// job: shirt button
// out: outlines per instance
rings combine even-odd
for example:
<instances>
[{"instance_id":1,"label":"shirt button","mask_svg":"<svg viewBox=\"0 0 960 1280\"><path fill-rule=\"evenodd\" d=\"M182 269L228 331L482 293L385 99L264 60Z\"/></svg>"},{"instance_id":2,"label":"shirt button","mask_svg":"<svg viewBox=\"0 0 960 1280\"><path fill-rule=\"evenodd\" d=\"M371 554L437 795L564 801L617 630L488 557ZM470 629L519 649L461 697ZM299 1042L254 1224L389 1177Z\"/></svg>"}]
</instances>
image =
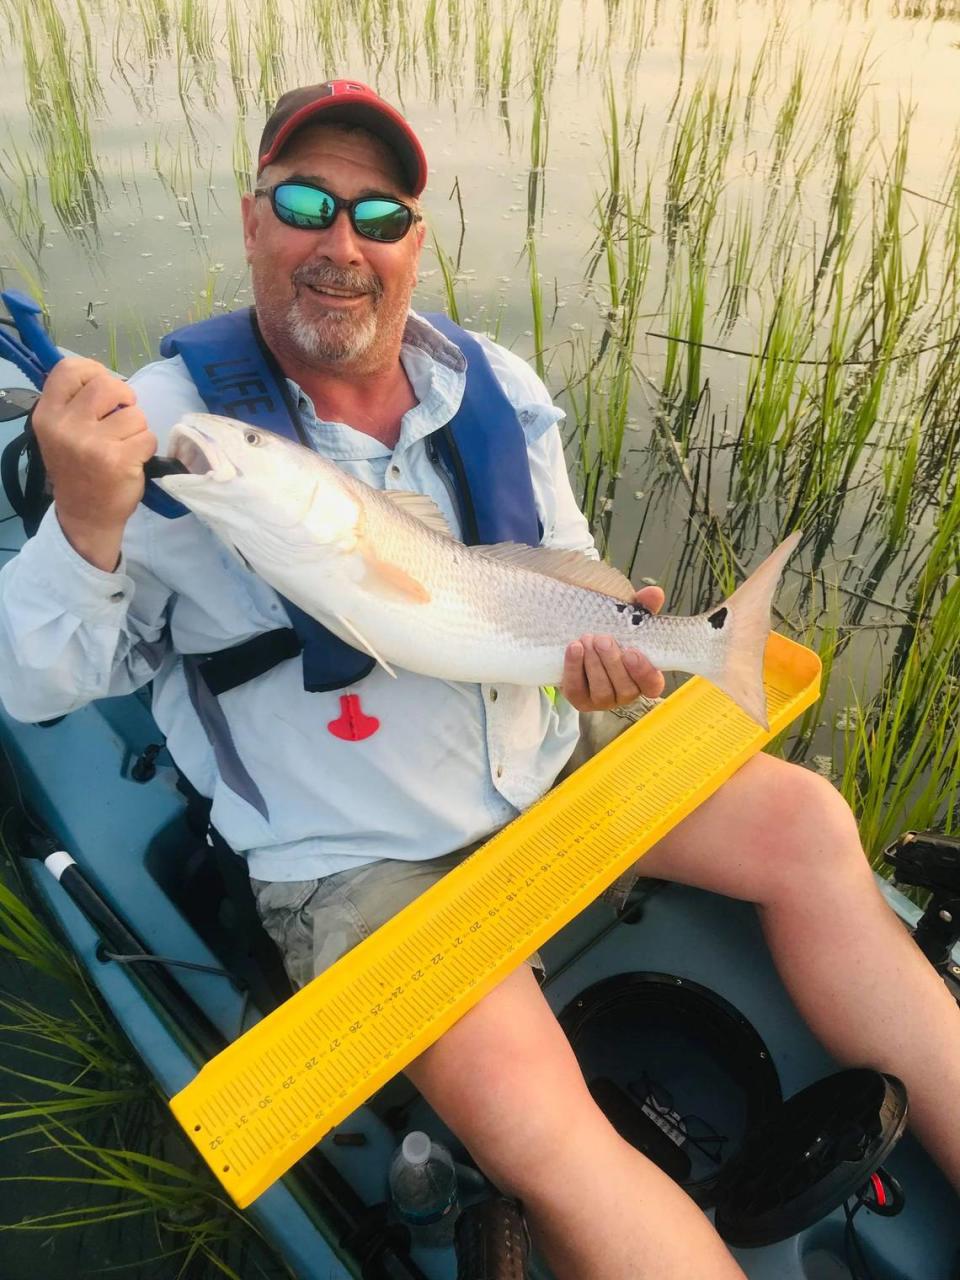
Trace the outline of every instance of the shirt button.
<instances>
[{"instance_id":1,"label":"shirt button","mask_svg":"<svg viewBox=\"0 0 960 1280\"><path fill-rule=\"evenodd\" d=\"M401 473L401 470L399 466L395 464L393 464L390 469L391 473L394 477L399 477Z\"/></svg>"},{"instance_id":2,"label":"shirt button","mask_svg":"<svg viewBox=\"0 0 960 1280\"><path fill-rule=\"evenodd\" d=\"M110 595L110 601L116 603L121 602L125 597L123 590L118 590Z\"/></svg>"},{"instance_id":3,"label":"shirt button","mask_svg":"<svg viewBox=\"0 0 960 1280\"><path fill-rule=\"evenodd\" d=\"M497 765L496 770L496 774L497 778L502 778L504 770L502 765Z\"/></svg>"},{"instance_id":4,"label":"shirt button","mask_svg":"<svg viewBox=\"0 0 960 1280\"><path fill-rule=\"evenodd\" d=\"M489 696L492 703L497 701L498 695L498 689L494 688L490 690Z\"/></svg>"}]
</instances>

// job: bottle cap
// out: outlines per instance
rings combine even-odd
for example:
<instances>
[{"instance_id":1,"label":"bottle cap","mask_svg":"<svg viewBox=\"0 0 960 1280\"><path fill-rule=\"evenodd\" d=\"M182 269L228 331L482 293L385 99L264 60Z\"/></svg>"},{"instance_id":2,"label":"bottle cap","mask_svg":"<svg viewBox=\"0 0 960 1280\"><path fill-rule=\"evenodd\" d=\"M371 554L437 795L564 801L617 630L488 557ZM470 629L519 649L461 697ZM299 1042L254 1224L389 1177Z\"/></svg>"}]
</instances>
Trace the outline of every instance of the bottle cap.
<instances>
[{"instance_id":1,"label":"bottle cap","mask_svg":"<svg viewBox=\"0 0 960 1280\"><path fill-rule=\"evenodd\" d=\"M402 1145L402 1151L405 1158L410 1164L418 1165L426 1163L430 1156L432 1144L429 1136L421 1131L412 1131L405 1136Z\"/></svg>"}]
</instances>

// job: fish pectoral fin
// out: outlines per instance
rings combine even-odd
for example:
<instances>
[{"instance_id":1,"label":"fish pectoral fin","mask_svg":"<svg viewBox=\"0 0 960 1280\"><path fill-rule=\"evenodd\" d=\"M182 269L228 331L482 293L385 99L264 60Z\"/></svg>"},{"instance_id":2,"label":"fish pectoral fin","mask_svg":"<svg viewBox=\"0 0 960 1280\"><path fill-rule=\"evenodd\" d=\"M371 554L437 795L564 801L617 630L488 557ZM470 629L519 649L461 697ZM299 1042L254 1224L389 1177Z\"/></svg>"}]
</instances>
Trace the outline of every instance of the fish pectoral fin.
<instances>
[{"instance_id":1,"label":"fish pectoral fin","mask_svg":"<svg viewBox=\"0 0 960 1280\"><path fill-rule=\"evenodd\" d=\"M340 614L333 614L338 622L353 636L360 648L371 656L384 670L390 676L396 679L396 673L386 661L373 647L369 642L347 618Z\"/></svg>"},{"instance_id":2,"label":"fish pectoral fin","mask_svg":"<svg viewBox=\"0 0 960 1280\"><path fill-rule=\"evenodd\" d=\"M431 596L426 587L397 564L382 559L373 551L368 548L362 551L365 571L362 583L363 587L371 592L393 600L399 600L406 603L425 604L430 602Z\"/></svg>"},{"instance_id":3,"label":"fish pectoral fin","mask_svg":"<svg viewBox=\"0 0 960 1280\"><path fill-rule=\"evenodd\" d=\"M633 603L635 593L632 584L621 572L605 562L595 559L580 551L527 546L514 543L499 543L470 548L474 553L553 578L581 588L609 596L628 603Z\"/></svg>"},{"instance_id":4,"label":"fish pectoral fin","mask_svg":"<svg viewBox=\"0 0 960 1280\"><path fill-rule=\"evenodd\" d=\"M410 491L392 490L383 490L381 495L390 501L394 506L415 518L432 530L450 538L454 536L446 518L434 501L426 495Z\"/></svg>"}]
</instances>

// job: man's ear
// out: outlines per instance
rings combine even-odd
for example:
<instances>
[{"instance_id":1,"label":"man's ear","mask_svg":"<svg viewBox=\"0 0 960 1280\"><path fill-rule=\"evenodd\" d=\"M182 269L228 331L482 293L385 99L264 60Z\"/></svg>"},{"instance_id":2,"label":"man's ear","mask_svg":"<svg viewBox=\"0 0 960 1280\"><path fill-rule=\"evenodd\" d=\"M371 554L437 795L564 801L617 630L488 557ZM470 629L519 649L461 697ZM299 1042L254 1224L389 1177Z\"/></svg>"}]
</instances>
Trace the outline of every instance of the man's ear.
<instances>
[{"instance_id":1,"label":"man's ear","mask_svg":"<svg viewBox=\"0 0 960 1280\"><path fill-rule=\"evenodd\" d=\"M241 215L246 261L249 263L255 243L257 222L258 218L257 199L251 192L245 192L241 197Z\"/></svg>"}]
</instances>

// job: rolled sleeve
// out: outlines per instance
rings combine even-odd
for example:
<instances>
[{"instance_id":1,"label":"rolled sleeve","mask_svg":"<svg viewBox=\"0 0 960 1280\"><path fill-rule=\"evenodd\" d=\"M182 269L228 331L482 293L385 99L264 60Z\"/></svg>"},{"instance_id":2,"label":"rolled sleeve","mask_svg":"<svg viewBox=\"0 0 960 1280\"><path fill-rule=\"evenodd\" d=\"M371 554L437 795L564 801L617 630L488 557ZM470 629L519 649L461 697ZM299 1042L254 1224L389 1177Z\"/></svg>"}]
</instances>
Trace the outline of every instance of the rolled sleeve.
<instances>
[{"instance_id":1,"label":"rolled sleeve","mask_svg":"<svg viewBox=\"0 0 960 1280\"><path fill-rule=\"evenodd\" d=\"M107 572L90 563L77 553L64 535L52 506L45 516L34 538L28 541L8 569L14 572L19 584L19 603L41 626L49 619L51 612L70 614L82 622L118 625L134 592L134 580L126 573L126 559L123 553L116 571Z\"/></svg>"},{"instance_id":2,"label":"rolled sleeve","mask_svg":"<svg viewBox=\"0 0 960 1280\"><path fill-rule=\"evenodd\" d=\"M138 582L128 569L126 557L112 574L91 565L70 546L51 506L35 535L0 572L0 700L13 718L30 721L59 716L103 695L133 691L152 677L162 657L165 600L150 590L149 581ZM137 613L132 613L131 604L137 597Z\"/></svg>"}]
</instances>

